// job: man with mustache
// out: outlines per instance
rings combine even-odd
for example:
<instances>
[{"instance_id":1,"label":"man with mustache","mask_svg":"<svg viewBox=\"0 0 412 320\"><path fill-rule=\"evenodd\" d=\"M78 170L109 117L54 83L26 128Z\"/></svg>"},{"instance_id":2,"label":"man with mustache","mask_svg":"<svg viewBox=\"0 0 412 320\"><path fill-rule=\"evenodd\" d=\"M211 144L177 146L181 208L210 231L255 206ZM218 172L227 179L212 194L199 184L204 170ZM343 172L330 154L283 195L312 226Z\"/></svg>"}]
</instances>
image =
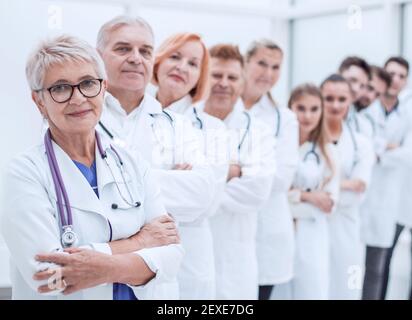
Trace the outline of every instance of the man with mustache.
<instances>
[{"instance_id":1,"label":"man with mustache","mask_svg":"<svg viewBox=\"0 0 412 320\"><path fill-rule=\"evenodd\" d=\"M244 107L240 97L244 85L243 58L236 46L221 44L210 48L211 62L211 86L210 95L206 101L198 107L205 112L222 120L228 128L229 136L228 146L230 166L226 185L220 206L215 216L211 217L211 226L214 239L214 245L216 269L216 299L258 299L258 275L255 238L256 234L258 212L260 208L268 198L273 178L275 165L274 160L274 139L272 133L266 125L244 111Z\"/></svg>"},{"instance_id":2,"label":"man with mustache","mask_svg":"<svg viewBox=\"0 0 412 320\"><path fill-rule=\"evenodd\" d=\"M104 61L108 79L108 85L103 112L98 130L112 139L114 143L122 144L128 151L140 153L152 166L158 177L163 201L167 211L174 219L163 221L146 222L149 230L142 239L142 248L152 246L153 242L162 245L181 241L173 228L171 222L191 222L206 214L212 200L215 180L211 167L206 164L198 136L190 121L178 114L163 111L160 103L148 94L145 94L146 87L152 76L154 60L154 36L150 25L144 20L138 17L119 16L109 21L101 27L97 39L97 48ZM178 285L176 279L165 285L159 285L149 298L156 299L178 299Z\"/></svg>"},{"instance_id":3,"label":"man with mustache","mask_svg":"<svg viewBox=\"0 0 412 320\"><path fill-rule=\"evenodd\" d=\"M390 86L391 82L391 77L388 72L386 72L383 68L376 66L371 66L371 77L365 91L358 100L357 105L358 111L362 111L369 107L374 101L384 95Z\"/></svg>"}]
</instances>

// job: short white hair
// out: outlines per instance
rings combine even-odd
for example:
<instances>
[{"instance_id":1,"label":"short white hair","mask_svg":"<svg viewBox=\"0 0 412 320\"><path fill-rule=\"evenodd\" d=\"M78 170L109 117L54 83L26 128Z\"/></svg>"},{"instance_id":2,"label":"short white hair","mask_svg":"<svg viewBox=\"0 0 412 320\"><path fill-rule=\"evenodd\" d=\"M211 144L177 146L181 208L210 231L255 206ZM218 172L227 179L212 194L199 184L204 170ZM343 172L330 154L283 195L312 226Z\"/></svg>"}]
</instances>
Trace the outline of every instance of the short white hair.
<instances>
[{"instance_id":1,"label":"short white hair","mask_svg":"<svg viewBox=\"0 0 412 320\"><path fill-rule=\"evenodd\" d=\"M147 29L150 33L154 42L154 34L152 28L146 20L138 16L134 17L125 15L121 15L114 18L104 24L100 29L97 36L97 41L96 46L99 51L103 51L108 41L108 34L115 29L124 26L131 26L137 24Z\"/></svg>"},{"instance_id":2,"label":"short white hair","mask_svg":"<svg viewBox=\"0 0 412 320\"><path fill-rule=\"evenodd\" d=\"M88 62L92 64L99 78L105 79L107 78L103 61L95 48L94 48L85 41L69 35L62 35L54 38L42 41L30 55L26 64L26 77L32 92L43 88L45 76L50 67L57 64L62 64L69 61L74 62Z\"/></svg>"}]
</instances>

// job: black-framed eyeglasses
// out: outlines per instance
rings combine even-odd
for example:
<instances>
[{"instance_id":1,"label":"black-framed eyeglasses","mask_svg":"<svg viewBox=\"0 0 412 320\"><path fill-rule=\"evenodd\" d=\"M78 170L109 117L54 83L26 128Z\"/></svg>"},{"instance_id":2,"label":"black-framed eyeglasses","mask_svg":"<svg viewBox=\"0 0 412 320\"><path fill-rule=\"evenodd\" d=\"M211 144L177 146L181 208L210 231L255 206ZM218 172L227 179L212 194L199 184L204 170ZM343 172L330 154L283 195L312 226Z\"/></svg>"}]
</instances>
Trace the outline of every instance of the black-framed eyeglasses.
<instances>
[{"instance_id":1,"label":"black-framed eyeglasses","mask_svg":"<svg viewBox=\"0 0 412 320\"><path fill-rule=\"evenodd\" d=\"M65 103L71 99L76 87L82 95L87 98L93 98L100 94L102 86L103 79L86 79L75 85L67 84L59 84L51 86L51 87L38 90L37 91L47 90L54 101L58 103Z\"/></svg>"}]
</instances>

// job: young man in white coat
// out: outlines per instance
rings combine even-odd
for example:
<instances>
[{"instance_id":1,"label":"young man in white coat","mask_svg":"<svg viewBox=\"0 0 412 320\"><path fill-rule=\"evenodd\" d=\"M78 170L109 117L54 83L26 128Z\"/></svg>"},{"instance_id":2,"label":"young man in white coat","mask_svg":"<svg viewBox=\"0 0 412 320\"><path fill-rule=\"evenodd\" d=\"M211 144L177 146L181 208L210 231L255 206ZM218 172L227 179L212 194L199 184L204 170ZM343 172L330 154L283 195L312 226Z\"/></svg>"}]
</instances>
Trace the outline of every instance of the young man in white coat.
<instances>
[{"instance_id":1,"label":"young man in white coat","mask_svg":"<svg viewBox=\"0 0 412 320\"><path fill-rule=\"evenodd\" d=\"M362 94L358 100L357 106L360 112L364 111L367 108L380 97L385 94L390 85L391 81L391 76L382 68L378 66L372 65L370 67L371 73L371 77L367 86L366 91ZM367 117L368 116L366 113L362 113ZM368 120L372 120L369 117ZM373 122L373 126L375 125Z\"/></svg>"},{"instance_id":2,"label":"young man in white coat","mask_svg":"<svg viewBox=\"0 0 412 320\"><path fill-rule=\"evenodd\" d=\"M228 148L230 160L229 172L221 203L215 216L211 217L211 225L214 238L214 243L216 270L216 299L258 299L258 275L256 251L256 240L257 218L259 210L269 196L275 167L274 147L274 136L266 125L244 111L244 107L240 97L244 83L243 64L243 58L236 46L221 44L210 49L211 59L211 89L209 97L201 108L207 113L220 119L226 124L229 134Z\"/></svg>"},{"instance_id":3,"label":"young man in white coat","mask_svg":"<svg viewBox=\"0 0 412 320\"><path fill-rule=\"evenodd\" d=\"M401 182L404 178L405 168L410 163L412 148L412 139L410 125L405 113L400 106L398 96L403 87L392 83L387 92L382 96L365 111L376 123L376 131L374 138L377 161L373 169L370 187L361 210L363 222L362 234L367 246L363 299L384 299L385 277L385 266L391 253L391 249L399 231L396 227L397 215L402 206L401 198L402 194L402 187Z\"/></svg>"},{"instance_id":4,"label":"young man in white coat","mask_svg":"<svg viewBox=\"0 0 412 320\"><path fill-rule=\"evenodd\" d=\"M252 42L246 53L245 62L246 85L242 95L242 99L249 114L258 118L269 126L276 141L276 157L277 168L272 187L271 194L258 216L257 249L259 275L259 299L264 300L269 299L274 286L290 281L293 277L294 255L295 250L293 221L288 202L287 194L292 183L299 159L298 132L298 123L295 115L290 109L277 105L271 95L271 90L279 80L281 67L283 60L283 51L278 45L269 40L261 40Z\"/></svg>"},{"instance_id":5,"label":"young man in white coat","mask_svg":"<svg viewBox=\"0 0 412 320\"><path fill-rule=\"evenodd\" d=\"M401 204L399 208L397 220L396 230L392 245L388 252L386 259L383 285L381 299L385 298L389 280L390 266L392 256L400 235L405 228L409 228L411 232L412 222L412 202L410 194L412 177L412 161L409 157L409 161L400 165L403 171L401 183L401 189L399 195ZM406 87L409 73L409 65L408 61L401 57L390 57L385 63L384 67L391 77L391 86L388 92L389 94L403 91ZM406 117L409 129L409 131L412 130L412 108L411 101L402 101L399 97L399 108L402 115ZM410 289L409 298L411 301L412 297L412 289ZM406 143L405 139L402 143Z\"/></svg>"},{"instance_id":6,"label":"young man in white coat","mask_svg":"<svg viewBox=\"0 0 412 320\"><path fill-rule=\"evenodd\" d=\"M145 92L146 87L152 76L154 59L154 36L151 28L144 19L120 16L104 24L99 31L97 42L97 48L104 61L108 77L108 92L105 98L105 105L98 130L111 138L116 143L123 145L130 151L139 151L152 166L160 181L161 193L167 211L178 222L190 222L205 214L212 200L215 179L211 168L206 164L198 135L189 120L178 114L163 111L159 102ZM178 288L177 281L172 281L169 286L163 286L155 298L164 299L178 299Z\"/></svg>"},{"instance_id":7,"label":"young man in white coat","mask_svg":"<svg viewBox=\"0 0 412 320\"><path fill-rule=\"evenodd\" d=\"M369 64L362 58L355 56L351 56L344 59L339 66L339 74L345 78L350 84L354 95L353 104L348 111L346 118L347 124L358 133L365 135L369 138L371 138L373 134L373 126L369 119L365 118L364 114L358 113L362 109L360 101L367 91L367 87L371 77L371 72Z\"/></svg>"}]
</instances>

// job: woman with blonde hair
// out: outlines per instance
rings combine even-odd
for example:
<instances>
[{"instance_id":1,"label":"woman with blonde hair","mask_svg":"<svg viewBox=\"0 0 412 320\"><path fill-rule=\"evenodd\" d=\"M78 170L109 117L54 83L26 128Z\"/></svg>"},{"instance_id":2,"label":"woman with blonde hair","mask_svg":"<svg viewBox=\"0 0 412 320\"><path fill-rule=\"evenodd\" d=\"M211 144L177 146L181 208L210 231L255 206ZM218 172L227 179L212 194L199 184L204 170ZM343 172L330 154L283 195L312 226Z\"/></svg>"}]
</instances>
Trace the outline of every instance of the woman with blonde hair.
<instances>
[{"instance_id":1,"label":"woman with blonde hair","mask_svg":"<svg viewBox=\"0 0 412 320\"><path fill-rule=\"evenodd\" d=\"M292 214L295 224L296 251L294 277L292 281L292 294L294 299L328 299L329 281L329 234L327 217L332 213L337 202L339 187L339 167L336 148L330 143L325 129L323 99L320 91L315 85L305 84L294 89L291 94L288 105L297 116L299 124L299 146L300 162L289 195Z\"/></svg>"},{"instance_id":2,"label":"woman with blonde hair","mask_svg":"<svg viewBox=\"0 0 412 320\"><path fill-rule=\"evenodd\" d=\"M270 126L272 135L276 138L276 171L273 182L270 196L261 210L258 217L257 251L259 274L259 299L264 300L269 299L274 286L290 281L293 277L294 241L293 222L288 201L287 194L296 171L299 157L298 152L298 123L295 114L286 107L278 105L272 97L270 91L275 86L279 79L283 56L282 49L270 40L260 40L252 43L246 53L245 60L245 72L246 82L242 97L246 110Z\"/></svg>"},{"instance_id":3,"label":"woman with blonde hair","mask_svg":"<svg viewBox=\"0 0 412 320\"><path fill-rule=\"evenodd\" d=\"M215 295L215 280L213 242L208 217L216 211L219 204L219 198L223 192L228 171L228 164L223 161L218 162L218 157L224 155L226 128L222 121L208 114L196 107L196 103L205 98L208 88L209 66L209 54L202 39L198 34L190 33L178 33L167 38L160 46L156 52L152 82L156 87L154 91L156 98L162 105L164 112L182 114L197 128L204 153L215 174L216 182L214 193L214 201L207 207L199 218L193 222L180 224L181 239L186 252L181 270L178 276L180 299L213 299ZM183 164L186 171L191 169L190 164Z\"/></svg>"},{"instance_id":4,"label":"woman with blonde hair","mask_svg":"<svg viewBox=\"0 0 412 320\"><path fill-rule=\"evenodd\" d=\"M363 245L361 241L360 226L360 207L364 199L365 193L369 185L371 173L375 158L372 145L368 139L353 128L345 120L354 97L350 84L345 78L337 74L333 74L324 80L320 87L324 99L325 111L325 121L331 141L335 144L339 152L339 157L341 164L341 171L340 194L335 213L329 217L330 247L330 299L360 299L361 293L361 281L355 282L357 272L360 281L363 267Z\"/></svg>"}]
</instances>

